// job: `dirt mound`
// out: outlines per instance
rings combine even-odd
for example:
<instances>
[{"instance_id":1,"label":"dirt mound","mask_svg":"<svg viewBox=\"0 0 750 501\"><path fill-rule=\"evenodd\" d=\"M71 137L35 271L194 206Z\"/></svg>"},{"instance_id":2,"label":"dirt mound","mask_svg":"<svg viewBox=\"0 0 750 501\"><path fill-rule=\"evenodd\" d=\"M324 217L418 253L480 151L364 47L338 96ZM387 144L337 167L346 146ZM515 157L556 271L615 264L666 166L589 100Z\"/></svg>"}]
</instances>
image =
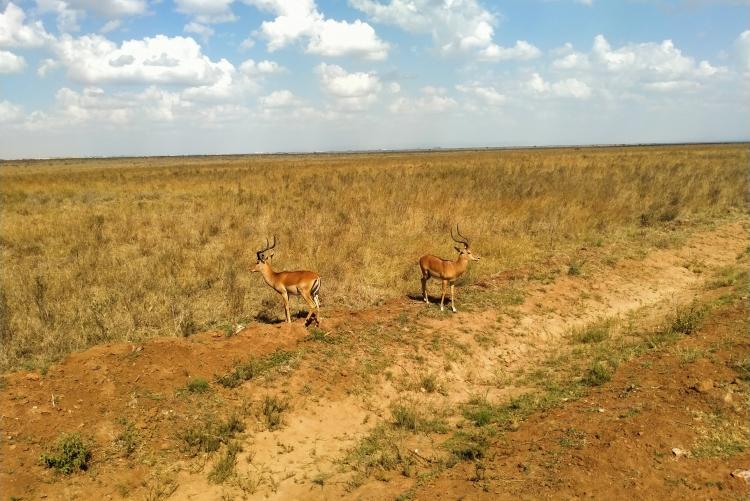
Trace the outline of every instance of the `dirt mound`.
<instances>
[{"instance_id":1,"label":"dirt mound","mask_svg":"<svg viewBox=\"0 0 750 501\"><path fill-rule=\"evenodd\" d=\"M285 499L346 497L391 498L415 486L415 479L383 470L373 478L354 471L344 458L361 440L388 419L393 405L407 397L432 410L452 408L477 393L491 399L506 399L526 391L522 373L563 348L571 330L605 318L661 319L677 305L689 303L718 271L735 265L748 246L744 223L734 223L694 235L682 248L656 250L640 258L608 262L591 249L586 273L537 276L531 271L509 273L458 291L459 314L445 314L416 300L402 299L365 312L324 312L323 331L308 331L298 325L253 325L230 337L218 331L186 338L159 338L140 344L104 345L67 358L44 373L6 374L0 396L2 427L0 490L6 495L57 499L121 497L216 499L237 496ZM724 478L688 472L688 465L709 472L720 465L718 460L674 461L658 454L673 447L690 448L689 431L699 426L692 411L708 413L714 394L686 389L686 378L711 379L723 394L739 395L744 386L732 387L728 374L705 362L674 367L675 356L649 361L649 372L635 362L617 373L614 382L595 395L528 422L504 443L495 443L493 459L478 466L460 464L437 479L436 490L418 491L425 500L441 492L494 497L498 491L549 497L563 491L572 496L618 494L605 485L647 487L664 478L688 478L688 487L715 481L731 491L741 488ZM80 433L91 440L93 456L89 472L63 476L41 466L39 459L61 431ZM190 451L184 440L185 430L210 429L230 416L238 416L244 430L221 439L216 451ZM234 455L231 481L217 482L207 477L234 441L242 449ZM611 471L619 480L585 490L598 469L607 467L607 451L617 451L624 463ZM437 447L432 437L410 437L412 447L424 451ZM711 352L719 360L739 355L734 345ZM244 366L251 359L274 367L262 375L258 365ZM278 423L271 422L267 402L277 405ZM446 426L458 426L459 417L446 411ZM740 396L733 396L727 411L736 412ZM707 345L685 345L685 350L708 350ZM229 374L236 379L222 384L216 377ZM634 396L618 397L631 384ZM658 472L648 478L639 464ZM674 418L686 424L681 431L672 424ZM585 448L562 447L562 440ZM679 406L688 398L691 412ZM544 452L559 449L552 459Z\"/></svg>"},{"instance_id":2,"label":"dirt mound","mask_svg":"<svg viewBox=\"0 0 750 501\"><path fill-rule=\"evenodd\" d=\"M485 461L461 464L427 487L417 491L413 499L538 499L542 498L647 499L738 499L748 494L748 484L732 473L750 469L750 461L742 451L748 441L746 414L748 384L747 357L750 347L746 334L748 309L744 303L713 317L702 330L677 342L672 349L638 358L620 367L613 380L582 399L528 420L515 432L507 434L495 444Z\"/></svg>"}]
</instances>

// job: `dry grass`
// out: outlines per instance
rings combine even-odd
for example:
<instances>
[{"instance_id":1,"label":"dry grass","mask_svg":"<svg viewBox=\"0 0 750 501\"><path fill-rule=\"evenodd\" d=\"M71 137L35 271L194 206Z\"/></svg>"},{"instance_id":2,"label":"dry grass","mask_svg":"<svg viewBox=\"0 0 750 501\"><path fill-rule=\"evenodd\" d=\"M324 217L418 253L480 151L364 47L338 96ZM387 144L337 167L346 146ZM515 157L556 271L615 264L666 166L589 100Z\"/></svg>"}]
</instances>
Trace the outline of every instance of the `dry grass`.
<instances>
[{"instance_id":1,"label":"dry grass","mask_svg":"<svg viewBox=\"0 0 750 501\"><path fill-rule=\"evenodd\" d=\"M634 242L658 245L664 238L663 228L678 221L711 222L744 209L748 145L666 147L328 155L78 160L0 163L0 249L2 260L0 303L0 370L43 365L71 351L110 340L136 340L155 335L189 335L199 329L250 320L269 310L263 300L277 299L258 276L247 273L257 247L266 236L275 233L280 239L274 267L288 269L309 268L323 276L321 298L324 307L358 308L419 290L417 258L426 251L449 257L454 255L447 230L458 221L483 260L470 268L467 281L563 255L572 259L580 245L597 245L614 251ZM274 314L282 316L279 302Z\"/></svg>"}]
</instances>

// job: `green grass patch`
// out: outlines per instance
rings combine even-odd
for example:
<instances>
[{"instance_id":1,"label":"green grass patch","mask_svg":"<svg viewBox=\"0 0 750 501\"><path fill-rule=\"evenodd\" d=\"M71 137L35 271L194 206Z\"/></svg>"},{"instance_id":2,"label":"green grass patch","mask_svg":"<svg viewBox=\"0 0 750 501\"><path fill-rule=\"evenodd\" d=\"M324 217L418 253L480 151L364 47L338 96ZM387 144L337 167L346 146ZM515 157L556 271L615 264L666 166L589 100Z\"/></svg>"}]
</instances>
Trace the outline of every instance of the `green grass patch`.
<instances>
[{"instance_id":1,"label":"green grass patch","mask_svg":"<svg viewBox=\"0 0 750 501\"><path fill-rule=\"evenodd\" d=\"M186 391L189 393L204 393L210 390L209 382L203 378L192 378L186 385Z\"/></svg>"},{"instance_id":2,"label":"green grass patch","mask_svg":"<svg viewBox=\"0 0 750 501\"><path fill-rule=\"evenodd\" d=\"M221 445L227 443L236 435L244 431L245 427L243 422L236 416L231 416L223 421L219 421L211 415L207 415L193 426L187 428L179 434L179 438L183 441L185 451L192 455L196 455L201 452L209 453L217 451Z\"/></svg>"},{"instance_id":3,"label":"green grass patch","mask_svg":"<svg viewBox=\"0 0 750 501\"><path fill-rule=\"evenodd\" d=\"M390 425L384 423L377 426L352 449L346 456L344 461L358 472L368 476L380 472L397 470L408 476L411 472L414 460L401 444L403 440L403 432L396 430Z\"/></svg>"},{"instance_id":4,"label":"green grass patch","mask_svg":"<svg viewBox=\"0 0 750 501\"><path fill-rule=\"evenodd\" d=\"M40 459L43 465L48 468L52 468L64 474L68 475L79 470L87 470L92 455L88 441L84 440L79 433L63 433L58 438L51 450L41 455Z\"/></svg>"},{"instance_id":5,"label":"green grass patch","mask_svg":"<svg viewBox=\"0 0 750 501\"><path fill-rule=\"evenodd\" d=\"M137 430L132 422L123 418L117 420L118 424L123 425L123 430L118 435L115 440L115 444L125 457L130 457L137 449L140 442L140 438Z\"/></svg>"},{"instance_id":6,"label":"green grass patch","mask_svg":"<svg viewBox=\"0 0 750 501\"><path fill-rule=\"evenodd\" d=\"M466 431L462 430L455 433L442 445L453 457L455 461L470 460L477 460L485 457L490 444L491 434L488 430L483 429Z\"/></svg>"},{"instance_id":7,"label":"green grass patch","mask_svg":"<svg viewBox=\"0 0 750 501\"><path fill-rule=\"evenodd\" d=\"M259 358L252 358L246 362L238 364L229 373L216 377L216 382L227 388L234 388L249 380L254 379L270 371L283 365L288 365L294 358L297 352L278 350L267 356Z\"/></svg>"},{"instance_id":8,"label":"green grass patch","mask_svg":"<svg viewBox=\"0 0 750 501\"><path fill-rule=\"evenodd\" d=\"M242 449L240 445L236 442L232 441L228 445L225 451L220 457L208 475L208 478L211 483L218 484L224 483L228 479L235 473L237 455Z\"/></svg>"},{"instance_id":9,"label":"green grass patch","mask_svg":"<svg viewBox=\"0 0 750 501\"><path fill-rule=\"evenodd\" d=\"M275 430L281 427L283 423L283 413L289 409L290 405L288 401L274 396L267 396L264 397L261 408L261 413L262 419L268 430Z\"/></svg>"},{"instance_id":10,"label":"green grass patch","mask_svg":"<svg viewBox=\"0 0 750 501\"><path fill-rule=\"evenodd\" d=\"M610 322L600 322L595 324L574 330L572 334L573 339L578 343L587 344L599 343L607 339L609 339L612 326Z\"/></svg>"},{"instance_id":11,"label":"green grass patch","mask_svg":"<svg viewBox=\"0 0 750 501\"><path fill-rule=\"evenodd\" d=\"M413 402L403 402L394 405L391 409L394 427L414 432L433 433L445 433L449 430L446 421L440 417L433 417L436 413L423 409L418 408Z\"/></svg>"},{"instance_id":12,"label":"green grass patch","mask_svg":"<svg viewBox=\"0 0 750 501\"><path fill-rule=\"evenodd\" d=\"M582 380L582 383L588 386L600 386L609 381L610 381L613 376L613 371L604 361L597 361L588 368Z\"/></svg>"}]
</instances>

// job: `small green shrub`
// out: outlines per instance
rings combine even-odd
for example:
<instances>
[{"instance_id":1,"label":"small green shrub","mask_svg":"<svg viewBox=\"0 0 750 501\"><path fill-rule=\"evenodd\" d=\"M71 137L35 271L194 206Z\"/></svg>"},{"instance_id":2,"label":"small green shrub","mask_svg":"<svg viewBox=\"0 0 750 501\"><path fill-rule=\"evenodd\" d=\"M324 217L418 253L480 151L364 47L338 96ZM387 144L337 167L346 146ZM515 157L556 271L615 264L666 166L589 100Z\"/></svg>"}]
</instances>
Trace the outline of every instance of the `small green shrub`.
<instances>
[{"instance_id":1,"label":"small green shrub","mask_svg":"<svg viewBox=\"0 0 750 501\"><path fill-rule=\"evenodd\" d=\"M604 362L596 362L588 369L582 381L585 385L592 386L599 386L611 380L613 374L610 368Z\"/></svg>"},{"instance_id":2,"label":"small green shrub","mask_svg":"<svg viewBox=\"0 0 750 501\"><path fill-rule=\"evenodd\" d=\"M266 425L269 430L274 430L279 428L283 423L282 415L289 407L289 402L274 396L265 396L262 405L262 415Z\"/></svg>"},{"instance_id":3,"label":"small green shrub","mask_svg":"<svg viewBox=\"0 0 750 501\"><path fill-rule=\"evenodd\" d=\"M458 460L476 460L484 457L490 444L488 433L481 431L458 431L442 445L447 450Z\"/></svg>"},{"instance_id":4,"label":"small green shrub","mask_svg":"<svg viewBox=\"0 0 750 501\"><path fill-rule=\"evenodd\" d=\"M186 447L186 451L194 455L200 452L213 452L219 449L222 443L227 443L237 434L242 432L245 428L244 423L236 416L231 416L225 421L217 422L213 416L206 416L197 424L182 431L179 435Z\"/></svg>"},{"instance_id":5,"label":"small green shrub","mask_svg":"<svg viewBox=\"0 0 750 501\"><path fill-rule=\"evenodd\" d=\"M209 384L207 380L203 378L196 378L189 380L186 386L186 390L190 393L206 393L209 389Z\"/></svg>"},{"instance_id":6,"label":"small green shrub","mask_svg":"<svg viewBox=\"0 0 750 501\"><path fill-rule=\"evenodd\" d=\"M56 443L50 452L41 455L41 462L48 468L53 468L62 473L68 475L78 470L87 470L92 453L88 444L78 433L63 433L59 437Z\"/></svg>"},{"instance_id":7,"label":"small green shrub","mask_svg":"<svg viewBox=\"0 0 750 501\"><path fill-rule=\"evenodd\" d=\"M240 445L236 442L230 442L223 454L215 464L208 476L209 481L216 484L220 484L226 481L234 473L236 465L236 456L242 449Z\"/></svg>"}]
</instances>

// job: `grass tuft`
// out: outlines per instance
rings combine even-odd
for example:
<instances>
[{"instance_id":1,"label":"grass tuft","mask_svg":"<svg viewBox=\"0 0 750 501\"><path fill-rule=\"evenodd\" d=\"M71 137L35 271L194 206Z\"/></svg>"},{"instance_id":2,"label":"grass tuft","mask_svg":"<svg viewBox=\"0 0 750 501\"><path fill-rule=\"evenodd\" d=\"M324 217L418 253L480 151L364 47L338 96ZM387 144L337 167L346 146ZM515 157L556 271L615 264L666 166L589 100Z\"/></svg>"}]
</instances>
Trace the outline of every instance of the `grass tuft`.
<instances>
[{"instance_id":1,"label":"grass tuft","mask_svg":"<svg viewBox=\"0 0 750 501\"><path fill-rule=\"evenodd\" d=\"M67 475L79 470L87 470L92 455L89 444L83 439L79 433L64 433L59 436L51 451L43 454L40 459L43 464L48 468L53 468L62 473Z\"/></svg>"}]
</instances>

